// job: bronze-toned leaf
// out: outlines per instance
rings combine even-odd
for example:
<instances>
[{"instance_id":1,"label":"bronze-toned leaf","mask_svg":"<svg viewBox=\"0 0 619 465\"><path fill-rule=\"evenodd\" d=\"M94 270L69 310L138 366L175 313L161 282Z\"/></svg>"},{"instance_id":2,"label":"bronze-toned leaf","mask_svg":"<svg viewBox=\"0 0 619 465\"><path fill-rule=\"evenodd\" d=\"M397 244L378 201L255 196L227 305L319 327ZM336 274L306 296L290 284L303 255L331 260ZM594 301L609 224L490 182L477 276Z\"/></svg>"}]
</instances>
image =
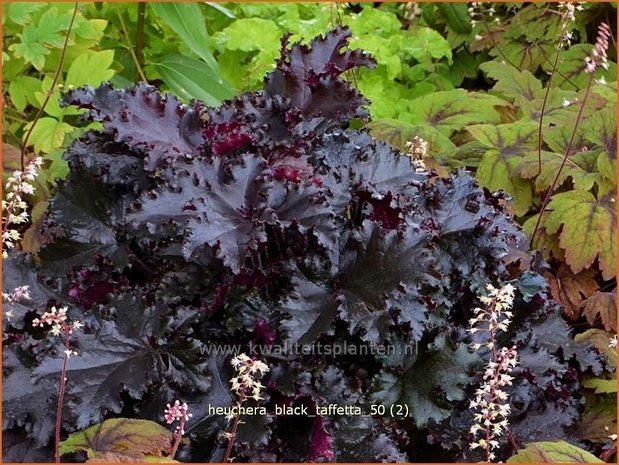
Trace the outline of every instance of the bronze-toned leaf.
<instances>
[{"instance_id":1,"label":"bronze-toned leaf","mask_svg":"<svg viewBox=\"0 0 619 465\"><path fill-rule=\"evenodd\" d=\"M152 421L135 419L117 418L110 419L79 432L70 435L61 445L60 450L62 455L78 451L85 451L91 460L106 460L115 457L117 462L136 462L145 461L146 457L150 455L161 456L171 451L173 440L173 434L164 427Z\"/></svg>"}]
</instances>

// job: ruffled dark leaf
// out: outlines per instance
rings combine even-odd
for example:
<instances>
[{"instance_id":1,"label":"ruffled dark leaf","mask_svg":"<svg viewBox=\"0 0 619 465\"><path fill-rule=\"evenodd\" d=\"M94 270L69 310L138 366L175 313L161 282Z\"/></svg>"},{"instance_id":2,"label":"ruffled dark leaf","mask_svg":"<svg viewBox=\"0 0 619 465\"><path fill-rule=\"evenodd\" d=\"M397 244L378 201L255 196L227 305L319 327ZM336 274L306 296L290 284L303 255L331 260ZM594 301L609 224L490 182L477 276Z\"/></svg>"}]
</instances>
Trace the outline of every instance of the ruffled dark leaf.
<instances>
[{"instance_id":1,"label":"ruffled dark leaf","mask_svg":"<svg viewBox=\"0 0 619 465\"><path fill-rule=\"evenodd\" d=\"M275 69L265 78L265 94L270 95L279 95L290 99L292 105L300 109L306 119L319 115L332 120L344 122L367 114L361 107L368 103L357 90L352 88L347 82L340 78L341 74L352 68L365 67L373 68L376 62L368 55L359 50L341 50L346 46L351 33L347 27L341 27L321 37L316 38L307 46L295 44L288 50L288 36L282 40L282 53Z\"/></svg>"},{"instance_id":2,"label":"ruffled dark leaf","mask_svg":"<svg viewBox=\"0 0 619 465\"><path fill-rule=\"evenodd\" d=\"M89 86L68 92L63 99L64 104L88 110L87 119L103 123L104 128L113 135L115 141L126 144L129 148L145 157L145 168L152 172L165 161L183 156L193 157L199 154L197 148L204 143L195 129L201 126L199 116L194 110L185 106L175 97L169 94L161 95L154 87L142 84L123 90L114 89L111 85L105 84L95 89Z\"/></svg>"}]
</instances>

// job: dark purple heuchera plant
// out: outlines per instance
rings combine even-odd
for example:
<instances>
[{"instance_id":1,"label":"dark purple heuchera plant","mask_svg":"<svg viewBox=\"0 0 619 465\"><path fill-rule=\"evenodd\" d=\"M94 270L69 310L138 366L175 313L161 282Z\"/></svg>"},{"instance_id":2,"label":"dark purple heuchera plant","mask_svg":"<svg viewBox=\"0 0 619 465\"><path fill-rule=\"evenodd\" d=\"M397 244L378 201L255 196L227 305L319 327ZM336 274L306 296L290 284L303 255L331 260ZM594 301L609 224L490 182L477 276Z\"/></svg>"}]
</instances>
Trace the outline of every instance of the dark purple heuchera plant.
<instances>
[{"instance_id":1,"label":"dark purple heuchera plant","mask_svg":"<svg viewBox=\"0 0 619 465\"><path fill-rule=\"evenodd\" d=\"M208 407L233 405L231 356L221 351L232 346L269 364L262 404L270 415L245 417L237 430L234 455L236 461L465 461L482 459L481 451L469 449L473 419L468 405L481 381L480 369L489 357L483 349L472 353L468 322L487 284L510 282L516 288L511 327L498 341L504 347L515 345L520 356L509 391L511 406L509 438L496 453L503 460L524 442L567 438L584 405L578 391L578 374L588 370L598 373L605 367L588 345L575 345L556 305L549 300L535 258L508 268L503 259L527 241L505 211L503 193L492 194L478 187L469 173L461 171L446 179L412 169L410 158L348 124L365 116L366 100L341 76L349 69L375 66L371 56L345 48L350 31L340 27L306 46L282 44L281 59L265 79L264 91L243 94L213 109L193 100L188 106L146 84L120 90L108 85L71 91L63 102L88 110L84 117L103 124L73 143L65 155L71 173L53 195L43 233L46 243L35 265L31 258L13 252L5 262L5 288L30 283L32 299L18 308L4 332L4 457L48 461L60 357L51 343L30 323L37 313L56 303L68 303L85 328L74 336L80 356L70 361L63 419L63 435L119 415L161 421L162 406L178 398L186 400L194 415L185 432L190 441L179 450L179 460L221 461L227 444L222 435L230 422ZM368 415L372 405L408 407L404 415L273 416L276 406L306 406L310 412L327 404L359 407ZM324 350L308 353L274 351L282 345L321 344ZM367 349L381 343L402 351L383 355Z\"/></svg>"}]
</instances>

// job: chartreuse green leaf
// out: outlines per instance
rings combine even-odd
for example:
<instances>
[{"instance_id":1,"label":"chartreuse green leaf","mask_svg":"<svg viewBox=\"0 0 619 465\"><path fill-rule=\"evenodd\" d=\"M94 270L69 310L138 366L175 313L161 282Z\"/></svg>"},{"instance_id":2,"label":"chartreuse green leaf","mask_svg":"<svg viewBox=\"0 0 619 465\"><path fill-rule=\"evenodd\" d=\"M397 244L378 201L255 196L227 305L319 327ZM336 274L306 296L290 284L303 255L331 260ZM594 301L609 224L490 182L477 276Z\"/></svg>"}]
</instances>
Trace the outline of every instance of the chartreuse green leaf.
<instances>
[{"instance_id":1,"label":"chartreuse green leaf","mask_svg":"<svg viewBox=\"0 0 619 465\"><path fill-rule=\"evenodd\" d=\"M166 428L154 422L146 420L122 418L110 419L79 432L71 434L67 439L60 444L60 451L61 455L82 451L86 452L91 461L106 459L110 461L173 461L161 456L170 453L173 441L173 434Z\"/></svg>"},{"instance_id":2,"label":"chartreuse green leaf","mask_svg":"<svg viewBox=\"0 0 619 465\"><path fill-rule=\"evenodd\" d=\"M170 88L173 92L187 100L192 99L198 99L203 101L208 105L215 106L234 95L234 91L223 79L219 74L206 64L197 60L187 57L179 55L166 55L156 61L153 65L156 70L164 81Z\"/></svg>"},{"instance_id":3,"label":"chartreuse green leaf","mask_svg":"<svg viewBox=\"0 0 619 465\"><path fill-rule=\"evenodd\" d=\"M43 2L13 2L5 4L6 15L10 21L16 24L25 25L30 21L31 14L39 10L47 4Z\"/></svg>"},{"instance_id":4,"label":"chartreuse green leaf","mask_svg":"<svg viewBox=\"0 0 619 465\"><path fill-rule=\"evenodd\" d=\"M22 33L17 35L21 38L21 43L15 43L9 46L9 50L13 51L16 57L23 58L26 62L30 62L37 70L41 70L45 63L45 56L50 54L50 48L59 48L63 46L65 37L64 33L68 28L71 16L70 14L59 14L57 8L53 7L44 12L39 19L37 24L32 23L25 26Z\"/></svg>"},{"instance_id":5,"label":"chartreuse green leaf","mask_svg":"<svg viewBox=\"0 0 619 465\"><path fill-rule=\"evenodd\" d=\"M477 170L477 178L481 184L493 191L498 190L503 190L509 193L513 198L514 212L517 216L522 216L527 213L532 204L532 189L531 182L521 177L515 170L524 155L533 150L538 126L534 123L515 123L513 124L493 125L485 124L466 127L467 131L479 142L486 147L486 151L481 160Z\"/></svg>"},{"instance_id":6,"label":"chartreuse green leaf","mask_svg":"<svg viewBox=\"0 0 619 465\"><path fill-rule=\"evenodd\" d=\"M33 105L38 104L35 97L35 93L41 89L41 80L28 76L19 76L14 79L12 79L9 85L9 95L15 107L19 111L23 111L28 104Z\"/></svg>"},{"instance_id":7,"label":"chartreuse green leaf","mask_svg":"<svg viewBox=\"0 0 619 465\"><path fill-rule=\"evenodd\" d=\"M612 379L591 378L583 381L583 386L587 388L594 389L596 394L613 393L617 393L617 379L616 377Z\"/></svg>"},{"instance_id":8,"label":"chartreuse green leaf","mask_svg":"<svg viewBox=\"0 0 619 465\"><path fill-rule=\"evenodd\" d=\"M546 218L545 225L547 233L554 234L560 232L560 247L565 250L566 262L572 269L576 273L591 266L597 257L604 280L609 280L615 276L616 260L616 216L614 203L604 200L600 202L589 192L577 190L555 194L546 209L550 212Z\"/></svg>"},{"instance_id":9,"label":"chartreuse green leaf","mask_svg":"<svg viewBox=\"0 0 619 465\"><path fill-rule=\"evenodd\" d=\"M452 52L448 41L438 32L432 29L425 27L417 27L409 31L409 35L402 45L402 51L409 54L418 61L423 62L430 62L434 59L439 59L446 58L448 63L452 64Z\"/></svg>"},{"instance_id":10,"label":"chartreuse green leaf","mask_svg":"<svg viewBox=\"0 0 619 465\"><path fill-rule=\"evenodd\" d=\"M33 144L35 152L40 153L47 153L62 146L64 141L65 136L74 130L74 127L68 124L51 117L43 117L38 120L30 136L29 142ZM32 122L25 126L26 132L32 124Z\"/></svg>"},{"instance_id":11,"label":"chartreuse green leaf","mask_svg":"<svg viewBox=\"0 0 619 465\"><path fill-rule=\"evenodd\" d=\"M114 60L114 50L105 50L98 52L85 52L73 61L67 73L65 80L65 85L68 86L80 87L86 84L94 86L97 86L103 82L108 80L116 73L111 67Z\"/></svg>"},{"instance_id":12,"label":"chartreuse green leaf","mask_svg":"<svg viewBox=\"0 0 619 465\"><path fill-rule=\"evenodd\" d=\"M38 38L36 28L31 25L26 27L20 36L21 42L10 45L9 50L13 51L16 57L24 59L27 63L31 63L37 70L41 70L43 68L45 61L45 56L49 54L49 50L40 43Z\"/></svg>"},{"instance_id":13,"label":"chartreuse green leaf","mask_svg":"<svg viewBox=\"0 0 619 465\"><path fill-rule=\"evenodd\" d=\"M198 3L150 3L150 6L155 13L160 18L177 33L186 45L214 70L218 70L218 65L209 46L209 36L206 27L206 20Z\"/></svg>"},{"instance_id":14,"label":"chartreuse green leaf","mask_svg":"<svg viewBox=\"0 0 619 465\"><path fill-rule=\"evenodd\" d=\"M259 18L243 18L235 21L215 36L217 41L221 46L231 50L239 50L247 52L258 50L273 50L275 53L279 46L281 33L279 28L273 21Z\"/></svg>"},{"instance_id":15,"label":"chartreuse green leaf","mask_svg":"<svg viewBox=\"0 0 619 465\"><path fill-rule=\"evenodd\" d=\"M513 456L507 460L507 463L602 463L604 462L592 454L584 450L570 444L564 441L548 441L527 444L525 448L520 450Z\"/></svg>"},{"instance_id":16,"label":"chartreuse green leaf","mask_svg":"<svg viewBox=\"0 0 619 465\"><path fill-rule=\"evenodd\" d=\"M64 108L60 107L61 93L60 89L56 88L47 102L45 109L46 114L55 118L60 121L66 116L71 115L77 115L83 112L73 107L66 107ZM51 88L53 81L50 76L46 76L42 82L40 91L35 92L34 96L37 102L38 106L42 106L47 94Z\"/></svg>"}]
</instances>

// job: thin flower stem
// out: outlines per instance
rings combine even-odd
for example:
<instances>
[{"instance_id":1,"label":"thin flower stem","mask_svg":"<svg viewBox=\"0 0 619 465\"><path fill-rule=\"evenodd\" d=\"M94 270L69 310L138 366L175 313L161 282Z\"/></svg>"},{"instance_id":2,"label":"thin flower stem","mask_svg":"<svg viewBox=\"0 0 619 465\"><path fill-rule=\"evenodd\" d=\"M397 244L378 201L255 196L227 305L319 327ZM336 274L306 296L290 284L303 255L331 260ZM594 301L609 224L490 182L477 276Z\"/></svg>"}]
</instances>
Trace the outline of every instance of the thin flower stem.
<instances>
[{"instance_id":1,"label":"thin flower stem","mask_svg":"<svg viewBox=\"0 0 619 465\"><path fill-rule=\"evenodd\" d=\"M230 457L232 452L238 429L238 426L240 422L240 412L234 419L231 431L229 436L229 440L226 451L224 456L223 463L227 463L231 461ZM246 397L242 394L237 405L240 407L244 401Z\"/></svg>"},{"instance_id":2,"label":"thin flower stem","mask_svg":"<svg viewBox=\"0 0 619 465\"><path fill-rule=\"evenodd\" d=\"M62 410L66 387L66 374L67 370L70 346L69 341L69 330L65 328L64 335L64 343L65 349L60 381L58 402L57 407L55 427L55 463L60 463L60 438L62 423Z\"/></svg>"},{"instance_id":3,"label":"thin flower stem","mask_svg":"<svg viewBox=\"0 0 619 465\"><path fill-rule=\"evenodd\" d=\"M519 71L521 71L519 67L514 64L503 52L496 41L494 40L493 36L486 19L487 18L483 17L482 22L488 34L488 37L492 43L494 47L501 56L503 60Z\"/></svg>"},{"instance_id":4,"label":"thin flower stem","mask_svg":"<svg viewBox=\"0 0 619 465\"><path fill-rule=\"evenodd\" d=\"M517 443L513 435L511 428L508 425L507 432L507 436L511 446L514 452L518 450L519 448Z\"/></svg>"},{"instance_id":5,"label":"thin flower stem","mask_svg":"<svg viewBox=\"0 0 619 465\"><path fill-rule=\"evenodd\" d=\"M54 75L51 86L29 129L25 136L22 144L20 153L21 161L21 170L23 171L25 167L25 154L28 142L34 128L41 117L47 104L49 101L54 91L56 85L61 74L70 35L77 13L79 3L76 1L74 8L72 17L68 27L60 57L59 62Z\"/></svg>"},{"instance_id":6,"label":"thin flower stem","mask_svg":"<svg viewBox=\"0 0 619 465\"><path fill-rule=\"evenodd\" d=\"M542 136L543 120L546 107L551 87L552 80L557 68L558 62L559 57L561 49L561 42L556 53L551 73L548 80L540 114L539 120L538 131L538 144L537 148L538 154L538 171L537 176L541 175L542 169L541 153L542 141Z\"/></svg>"},{"instance_id":7,"label":"thin flower stem","mask_svg":"<svg viewBox=\"0 0 619 465\"><path fill-rule=\"evenodd\" d=\"M534 228L531 237L529 245L532 247L535 236L539 228L543 214L557 185L561 173L567 161L570 154L577 130L579 126L593 81L594 74L590 73L589 78L583 99L569 140L565 151L563 159L540 208L540 211Z\"/></svg>"},{"instance_id":8,"label":"thin flower stem","mask_svg":"<svg viewBox=\"0 0 619 465\"><path fill-rule=\"evenodd\" d=\"M181 417L179 426L177 431L175 434L175 441L172 449L170 455L171 458L174 459L181 441L182 439L185 423L186 422L185 417Z\"/></svg>"}]
</instances>

